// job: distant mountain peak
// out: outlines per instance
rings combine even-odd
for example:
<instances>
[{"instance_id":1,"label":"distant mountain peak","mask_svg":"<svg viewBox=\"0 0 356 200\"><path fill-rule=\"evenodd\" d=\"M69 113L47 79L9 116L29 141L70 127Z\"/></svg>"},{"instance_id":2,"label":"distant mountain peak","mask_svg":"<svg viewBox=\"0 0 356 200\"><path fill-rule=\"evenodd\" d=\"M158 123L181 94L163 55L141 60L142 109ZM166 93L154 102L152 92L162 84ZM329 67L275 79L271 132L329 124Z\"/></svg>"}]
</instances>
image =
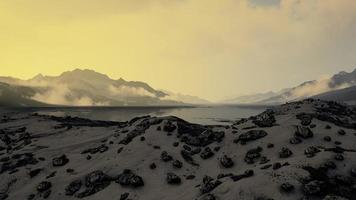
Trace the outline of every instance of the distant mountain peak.
<instances>
[{"instance_id":1,"label":"distant mountain peak","mask_svg":"<svg viewBox=\"0 0 356 200\"><path fill-rule=\"evenodd\" d=\"M105 74L103 74L90 69L80 69L78 68L71 71L67 71L62 73L59 77L65 77L72 78L83 79L81 78L90 79L99 79L97 80L104 79L104 80L111 79Z\"/></svg>"}]
</instances>

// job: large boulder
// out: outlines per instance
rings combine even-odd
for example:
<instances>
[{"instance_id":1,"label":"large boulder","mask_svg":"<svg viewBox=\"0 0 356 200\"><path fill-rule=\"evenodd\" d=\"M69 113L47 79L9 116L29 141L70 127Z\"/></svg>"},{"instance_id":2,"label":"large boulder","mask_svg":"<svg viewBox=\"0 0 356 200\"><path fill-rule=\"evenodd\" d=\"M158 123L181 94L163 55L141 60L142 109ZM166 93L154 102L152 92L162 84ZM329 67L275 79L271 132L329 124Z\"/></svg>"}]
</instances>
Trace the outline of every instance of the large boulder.
<instances>
[{"instance_id":1,"label":"large boulder","mask_svg":"<svg viewBox=\"0 0 356 200\"><path fill-rule=\"evenodd\" d=\"M268 135L266 131L262 130L251 130L244 133L242 134L236 139L233 141L236 143L240 142L242 144L262 138Z\"/></svg>"}]
</instances>

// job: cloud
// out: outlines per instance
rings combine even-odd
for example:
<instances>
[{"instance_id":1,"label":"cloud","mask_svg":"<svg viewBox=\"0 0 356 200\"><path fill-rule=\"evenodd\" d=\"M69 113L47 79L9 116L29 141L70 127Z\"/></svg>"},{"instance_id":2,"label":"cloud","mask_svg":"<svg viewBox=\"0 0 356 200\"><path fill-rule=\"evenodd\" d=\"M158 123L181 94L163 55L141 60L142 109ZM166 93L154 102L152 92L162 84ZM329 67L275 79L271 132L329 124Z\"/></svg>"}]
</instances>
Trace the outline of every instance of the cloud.
<instances>
[{"instance_id":1,"label":"cloud","mask_svg":"<svg viewBox=\"0 0 356 200\"><path fill-rule=\"evenodd\" d=\"M91 97L85 96L74 96L71 92L71 91L66 84L54 83L47 83L45 84L42 80L41 85L41 87L46 86L45 90L41 92L38 92L32 97L31 98L38 101L50 104L56 105L77 106L107 106L110 104L107 102L95 101L90 98Z\"/></svg>"},{"instance_id":2,"label":"cloud","mask_svg":"<svg viewBox=\"0 0 356 200\"><path fill-rule=\"evenodd\" d=\"M346 88L352 86L348 84L344 84L337 86L339 87L330 87L332 81L330 77L328 76L324 76L313 82L306 83L306 84L293 90L292 89L292 94L291 99L299 99L309 97L316 95L334 90Z\"/></svg>"},{"instance_id":3,"label":"cloud","mask_svg":"<svg viewBox=\"0 0 356 200\"><path fill-rule=\"evenodd\" d=\"M108 88L109 92L114 96L127 97L132 97L143 96L154 97L156 96L152 93L151 93L143 88L139 88L126 86L121 86L117 87L113 85L110 85Z\"/></svg>"}]
</instances>

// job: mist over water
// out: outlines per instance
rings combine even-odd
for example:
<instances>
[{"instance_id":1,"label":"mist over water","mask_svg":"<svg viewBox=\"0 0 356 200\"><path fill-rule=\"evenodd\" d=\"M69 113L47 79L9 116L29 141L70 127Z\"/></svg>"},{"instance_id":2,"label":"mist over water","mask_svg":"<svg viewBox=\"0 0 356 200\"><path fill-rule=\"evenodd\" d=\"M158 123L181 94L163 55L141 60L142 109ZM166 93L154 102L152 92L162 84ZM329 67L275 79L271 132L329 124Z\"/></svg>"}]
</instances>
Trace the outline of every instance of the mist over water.
<instances>
[{"instance_id":1,"label":"mist over water","mask_svg":"<svg viewBox=\"0 0 356 200\"><path fill-rule=\"evenodd\" d=\"M86 118L94 120L119 121L128 121L135 117L147 115L156 116L175 116L190 122L207 125L216 124L228 124L233 121L252 116L262 112L267 108L263 107L228 106L207 106L203 107L72 107L50 108L24 108L12 109L11 111L15 111L20 109L23 111L47 115L62 116L69 116ZM10 110L6 111L10 112Z\"/></svg>"}]
</instances>

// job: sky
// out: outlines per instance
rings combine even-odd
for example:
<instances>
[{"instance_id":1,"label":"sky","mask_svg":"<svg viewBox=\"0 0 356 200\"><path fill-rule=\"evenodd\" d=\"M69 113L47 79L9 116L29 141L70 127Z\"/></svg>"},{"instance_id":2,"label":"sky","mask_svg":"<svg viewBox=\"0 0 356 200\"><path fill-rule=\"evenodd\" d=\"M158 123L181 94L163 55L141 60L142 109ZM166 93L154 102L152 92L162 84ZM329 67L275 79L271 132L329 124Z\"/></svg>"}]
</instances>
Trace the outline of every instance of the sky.
<instances>
[{"instance_id":1,"label":"sky","mask_svg":"<svg viewBox=\"0 0 356 200\"><path fill-rule=\"evenodd\" d=\"M115 79L122 77L126 80L137 80L146 82L155 88L199 96L213 101L232 97L239 94L249 94L281 89L299 84L307 80L317 79L322 76L334 74L342 70L350 71L356 68L356 1L351 0L167 0L14 0L0 0L0 76L11 76L27 79L39 73L46 75L58 75L62 72L79 68L83 69L87 68L106 74Z\"/></svg>"}]
</instances>

